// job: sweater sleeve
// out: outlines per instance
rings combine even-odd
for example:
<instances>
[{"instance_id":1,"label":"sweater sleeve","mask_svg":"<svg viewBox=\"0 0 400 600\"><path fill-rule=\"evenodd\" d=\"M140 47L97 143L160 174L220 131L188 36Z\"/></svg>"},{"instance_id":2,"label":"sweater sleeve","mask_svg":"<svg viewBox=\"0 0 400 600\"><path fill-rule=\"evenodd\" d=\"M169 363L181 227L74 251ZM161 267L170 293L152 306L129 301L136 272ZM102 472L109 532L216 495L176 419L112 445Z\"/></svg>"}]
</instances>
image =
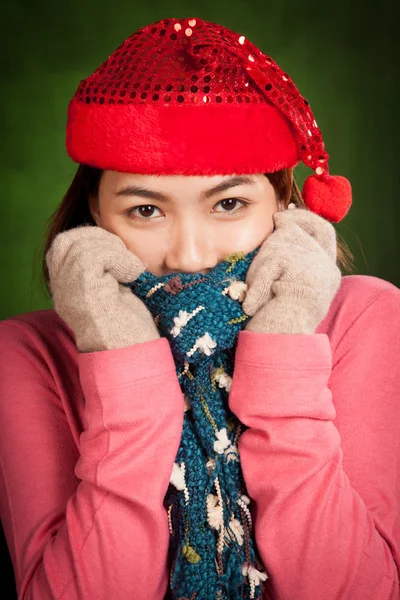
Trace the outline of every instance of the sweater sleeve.
<instances>
[{"instance_id":1,"label":"sweater sleeve","mask_svg":"<svg viewBox=\"0 0 400 600\"><path fill-rule=\"evenodd\" d=\"M83 431L80 436L78 452L50 369L26 334L10 323L4 321L0 326L0 481L1 490L0 515L13 562L19 600L161 600L166 592L168 581L167 557L169 541L168 519L163 503L179 444L183 422L184 404L168 342L165 338L121 349L78 355L79 377L85 399Z\"/></svg>"},{"instance_id":2,"label":"sweater sleeve","mask_svg":"<svg viewBox=\"0 0 400 600\"><path fill-rule=\"evenodd\" d=\"M284 335L240 332L229 402L233 411L248 428L239 439L239 452L249 495L255 502L252 510L257 546L269 577L266 583L268 597L278 600L399 600L400 488L399 454L400 402L400 293L389 292L381 295L361 312L344 333L333 356L328 336L324 333L309 335Z\"/></svg>"}]
</instances>

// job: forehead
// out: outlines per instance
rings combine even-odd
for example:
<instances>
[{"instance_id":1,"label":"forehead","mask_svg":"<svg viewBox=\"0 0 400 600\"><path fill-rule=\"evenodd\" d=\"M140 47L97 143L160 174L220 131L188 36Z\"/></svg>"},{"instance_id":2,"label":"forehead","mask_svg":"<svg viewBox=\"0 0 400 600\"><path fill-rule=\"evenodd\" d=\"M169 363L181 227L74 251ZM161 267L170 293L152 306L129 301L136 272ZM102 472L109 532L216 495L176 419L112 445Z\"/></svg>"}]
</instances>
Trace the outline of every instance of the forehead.
<instances>
[{"instance_id":1,"label":"forehead","mask_svg":"<svg viewBox=\"0 0 400 600\"><path fill-rule=\"evenodd\" d=\"M128 185L136 185L145 188L156 190L162 190L165 194L172 190L176 191L189 189L193 191L204 191L214 187L221 183L230 181L234 178L243 178L243 182L235 181L235 185L253 185L264 182L267 178L262 174L240 174L204 176L178 175L155 175L124 173L116 171L106 170L103 175L103 184L108 188L120 189Z\"/></svg>"}]
</instances>

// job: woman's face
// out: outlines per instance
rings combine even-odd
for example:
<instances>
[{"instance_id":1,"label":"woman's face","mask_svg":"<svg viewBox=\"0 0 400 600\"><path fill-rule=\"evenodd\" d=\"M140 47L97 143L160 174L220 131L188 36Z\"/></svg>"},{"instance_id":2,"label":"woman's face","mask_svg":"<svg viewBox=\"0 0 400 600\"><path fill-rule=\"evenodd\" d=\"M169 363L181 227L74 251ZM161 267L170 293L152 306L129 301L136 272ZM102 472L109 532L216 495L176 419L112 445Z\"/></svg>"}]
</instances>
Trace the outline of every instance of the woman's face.
<instances>
[{"instance_id":1,"label":"woman's face","mask_svg":"<svg viewBox=\"0 0 400 600\"><path fill-rule=\"evenodd\" d=\"M184 176L180 175L166 176L131 174L105 170L100 181L98 201L90 198L90 208L96 224L120 237L128 249L132 252L147 266L147 270L157 276L177 272L196 273L206 273L233 252L249 253L258 247L274 229L272 215L281 209L273 187L265 175L261 174L242 176Z\"/></svg>"}]
</instances>

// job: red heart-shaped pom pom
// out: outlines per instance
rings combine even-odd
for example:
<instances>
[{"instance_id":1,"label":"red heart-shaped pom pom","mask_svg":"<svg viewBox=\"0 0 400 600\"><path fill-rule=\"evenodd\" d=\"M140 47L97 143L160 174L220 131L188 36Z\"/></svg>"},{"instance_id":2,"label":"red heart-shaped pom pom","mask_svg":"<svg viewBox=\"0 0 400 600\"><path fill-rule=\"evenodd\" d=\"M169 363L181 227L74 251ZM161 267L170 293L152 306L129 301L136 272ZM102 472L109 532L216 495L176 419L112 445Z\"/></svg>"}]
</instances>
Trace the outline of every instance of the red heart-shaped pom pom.
<instances>
[{"instance_id":1,"label":"red heart-shaped pom pom","mask_svg":"<svg viewBox=\"0 0 400 600\"><path fill-rule=\"evenodd\" d=\"M345 217L349 210L352 203L352 190L350 182L344 176L335 176L327 175L323 177L316 175L312 175L307 178L304 183L302 193L303 198L309 209L326 219L332 222L339 222Z\"/></svg>"}]
</instances>

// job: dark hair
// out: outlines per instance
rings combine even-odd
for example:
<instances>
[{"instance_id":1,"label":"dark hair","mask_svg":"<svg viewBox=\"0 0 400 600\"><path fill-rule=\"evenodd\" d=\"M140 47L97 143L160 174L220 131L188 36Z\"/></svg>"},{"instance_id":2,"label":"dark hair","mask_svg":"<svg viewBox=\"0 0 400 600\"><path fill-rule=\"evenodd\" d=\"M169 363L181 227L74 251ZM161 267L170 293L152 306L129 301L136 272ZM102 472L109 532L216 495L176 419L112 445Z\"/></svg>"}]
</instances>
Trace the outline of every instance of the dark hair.
<instances>
[{"instance_id":1,"label":"dark hair","mask_svg":"<svg viewBox=\"0 0 400 600\"><path fill-rule=\"evenodd\" d=\"M49 275L45 257L55 237L60 233L84 224L95 224L89 208L89 196L97 198L101 178L104 170L84 164L80 164L72 182L60 204L48 220L44 239L43 250L39 249L42 254L41 260L42 264L42 276L46 289L50 294L49 281ZM279 199L283 201L285 209L290 202L307 209L302 197L300 189L292 176L292 169L284 169L276 172L265 174L273 186ZM348 272L352 272L354 258L345 242L337 237L337 257L340 268Z\"/></svg>"}]
</instances>

